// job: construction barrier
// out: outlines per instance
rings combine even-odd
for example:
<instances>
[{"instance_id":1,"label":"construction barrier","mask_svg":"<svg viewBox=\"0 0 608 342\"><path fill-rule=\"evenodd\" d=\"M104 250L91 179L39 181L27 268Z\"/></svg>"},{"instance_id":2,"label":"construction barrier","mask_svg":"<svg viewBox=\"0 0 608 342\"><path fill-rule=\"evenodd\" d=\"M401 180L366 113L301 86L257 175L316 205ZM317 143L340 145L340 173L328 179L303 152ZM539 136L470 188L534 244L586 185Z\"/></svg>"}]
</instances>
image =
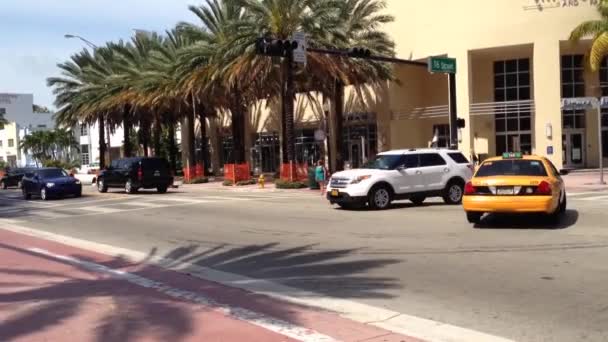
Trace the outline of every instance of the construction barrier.
<instances>
[{"instance_id":1,"label":"construction barrier","mask_svg":"<svg viewBox=\"0 0 608 342\"><path fill-rule=\"evenodd\" d=\"M281 180L286 181L297 181L306 182L308 177L308 163L300 164L290 163L286 163L281 165L280 176Z\"/></svg>"},{"instance_id":2,"label":"construction barrier","mask_svg":"<svg viewBox=\"0 0 608 342\"><path fill-rule=\"evenodd\" d=\"M200 163L199 163L195 165L195 177L200 178L205 176L204 168L204 164Z\"/></svg>"},{"instance_id":3,"label":"construction barrier","mask_svg":"<svg viewBox=\"0 0 608 342\"><path fill-rule=\"evenodd\" d=\"M191 166L193 167L185 167L181 170L184 172L184 181L188 182L196 178L196 166Z\"/></svg>"},{"instance_id":4,"label":"construction barrier","mask_svg":"<svg viewBox=\"0 0 608 342\"><path fill-rule=\"evenodd\" d=\"M250 171L250 167L248 163L242 164L224 164L224 179L236 183L240 181L246 181L251 179Z\"/></svg>"}]
</instances>

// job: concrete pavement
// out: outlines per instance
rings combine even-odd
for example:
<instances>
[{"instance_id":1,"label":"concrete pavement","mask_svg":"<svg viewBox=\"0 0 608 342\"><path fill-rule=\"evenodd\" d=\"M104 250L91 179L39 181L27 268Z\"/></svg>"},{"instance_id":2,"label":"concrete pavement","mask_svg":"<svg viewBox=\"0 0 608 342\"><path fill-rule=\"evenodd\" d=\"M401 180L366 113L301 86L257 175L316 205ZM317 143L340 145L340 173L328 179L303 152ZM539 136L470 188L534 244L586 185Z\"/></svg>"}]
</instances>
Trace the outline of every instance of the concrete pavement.
<instances>
[{"instance_id":1,"label":"concrete pavement","mask_svg":"<svg viewBox=\"0 0 608 342\"><path fill-rule=\"evenodd\" d=\"M57 341L64 340L89 341L127 341L136 340L171 341L301 341L309 342L364 341L387 342L391 341L414 342L419 340L341 318L333 313L287 303L195 278L147 264L144 260L137 263L118 257L112 257L0 229L0 264L3 282L0 291L0 341Z\"/></svg>"},{"instance_id":2,"label":"concrete pavement","mask_svg":"<svg viewBox=\"0 0 608 342\"><path fill-rule=\"evenodd\" d=\"M151 251L167 260L241 276L230 285L243 288L261 286L262 282L281 285L281 296L304 302L311 297L323 307L328 302L346 304L340 311L342 317L357 319L355 311L365 306L371 312L394 313L379 320L368 319L376 325L392 331L417 330L406 324L420 318L449 324L444 332L455 327L467 328L464 332L476 331L520 341L607 341L608 305L603 295L608 276L606 263L608 239L605 208L608 203L608 193L594 192L571 195L568 214L556 229L541 220L529 217L517 218L501 217L490 219L476 230L466 223L461 208L447 206L434 202L422 207L414 207L406 202L397 204L394 209L382 212L338 210L330 207L315 194L228 193L224 191L199 191L193 193L181 188L165 196L154 194L131 196L115 193L102 196L45 203L11 199L12 191L0 193L8 205L0 208L4 222L146 254ZM431 340L448 340L445 335L426 325ZM451 340L469 341L460 335Z\"/></svg>"}]
</instances>

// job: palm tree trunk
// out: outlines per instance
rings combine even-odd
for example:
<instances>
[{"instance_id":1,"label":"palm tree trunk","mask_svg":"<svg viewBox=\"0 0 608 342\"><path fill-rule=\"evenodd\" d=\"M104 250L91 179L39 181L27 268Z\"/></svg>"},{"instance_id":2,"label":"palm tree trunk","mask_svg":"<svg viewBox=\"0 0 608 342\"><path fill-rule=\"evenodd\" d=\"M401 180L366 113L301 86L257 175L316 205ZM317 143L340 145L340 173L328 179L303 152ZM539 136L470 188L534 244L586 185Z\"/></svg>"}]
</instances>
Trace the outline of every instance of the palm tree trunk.
<instances>
[{"instance_id":1,"label":"palm tree trunk","mask_svg":"<svg viewBox=\"0 0 608 342\"><path fill-rule=\"evenodd\" d=\"M176 131L175 128L175 123L170 119L169 118L168 125L168 131L169 152L168 150L170 162L173 172L177 171L177 148L175 138Z\"/></svg>"},{"instance_id":2,"label":"palm tree trunk","mask_svg":"<svg viewBox=\"0 0 608 342\"><path fill-rule=\"evenodd\" d=\"M153 145L154 149L154 156L159 157L161 156L161 141L162 129L161 122L159 117L157 117L154 123Z\"/></svg>"},{"instance_id":3,"label":"palm tree trunk","mask_svg":"<svg viewBox=\"0 0 608 342\"><path fill-rule=\"evenodd\" d=\"M241 164L245 162L244 143L244 110L240 93L240 90L238 86L233 87L233 94L231 110L232 118L232 126L233 148L233 162L236 164Z\"/></svg>"},{"instance_id":4,"label":"palm tree trunk","mask_svg":"<svg viewBox=\"0 0 608 342\"><path fill-rule=\"evenodd\" d=\"M283 162L296 162L295 158L295 154L294 109L294 96L293 63L293 56L290 53L285 60L285 71L284 75L285 79L285 91L282 100L284 111L284 122L283 124L285 133L286 145L285 143L287 160Z\"/></svg>"},{"instance_id":5,"label":"palm tree trunk","mask_svg":"<svg viewBox=\"0 0 608 342\"><path fill-rule=\"evenodd\" d=\"M343 153L344 141L343 135L344 105L344 84L340 80L336 80L334 87L334 92L332 100L334 107L334 117L335 131L333 136L333 140L336 148L335 149L336 153L335 160L336 160L335 171L340 171L344 169L344 157Z\"/></svg>"},{"instance_id":6,"label":"palm tree trunk","mask_svg":"<svg viewBox=\"0 0 608 342\"><path fill-rule=\"evenodd\" d=\"M142 143L144 155L146 157L150 156L149 155L149 149L150 133L150 129L149 125L147 121L143 121L145 122L142 122L142 126L140 128L142 131L141 135L142 139Z\"/></svg>"},{"instance_id":7,"label":"palm tree trunk","mask_svg":"<svg viewBox=\"0 0 608 342\"><path fill-rule=\"evenodd\" d=\"M191 110L186 110L186 114L182 117L181 137L182 151L182 167L184 171L184 176L188 179L192 178L195 168L195 158L194 135L194 112Z\"/></svg>"},{"instance_id":8,"label":"palm tree trunk","mask_svg":"<svg viewBox=\"0 0 608 342\"><path fill-rule=\"evenodd\" d=\"M130 113L129 106L125 106L123 113L123 153L126 158L132 156L132 147L130 139L131 126L130 117Z\"/></svg>"},{"instance_id":9,"label":"palm tree trunk","mask_svg":"<svg viewBox=\"0 0 608 342\"><path fill-rule=\"evenodd\" d=\"M199 117L200 129L201 149L199 159L203 166L203 175L206 176L207 174L207 170L209 166L209 152L206 133L207 133L206 121L205 108L199 108Z\"/></svg>"}]
</instances>

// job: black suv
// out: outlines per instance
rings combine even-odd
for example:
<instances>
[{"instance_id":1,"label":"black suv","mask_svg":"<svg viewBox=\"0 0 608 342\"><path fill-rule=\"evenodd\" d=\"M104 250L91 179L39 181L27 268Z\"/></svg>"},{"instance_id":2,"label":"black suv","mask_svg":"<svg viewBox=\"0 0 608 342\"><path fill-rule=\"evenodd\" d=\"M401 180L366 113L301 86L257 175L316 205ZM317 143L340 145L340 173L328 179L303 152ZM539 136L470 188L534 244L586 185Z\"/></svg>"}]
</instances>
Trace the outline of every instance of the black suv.
<instances>
[{"instance_id":1,"label":"black suv","mask_svg":"<svg viewBox=\"0 0 608 342\"><path fill-rule=\"evenodd\" d=\"M22 179L27 172L32 172L36 169L32 168L15 168L13 169L9 169L7 173L0 179L0 186L2 189L6 189L9 187L14 187L21 188Z\"/></svg>"},{"instance_id":2,"label":"black suv","mask_svg":"<svg viewBox=\"0 0 608 342\"><path fill-rule=\"evenodd\" d=\"M170 172L169 162L162 158L155 158L136 157L114 160L108 168L100 172L97 179L97 185L99 192L107 192L108 188L124 188L127 194L131 194L136 192L140 189L156 189L160 193L165 193L169 187L173 184L173 178Z\"/></svg>"}]
</instances>

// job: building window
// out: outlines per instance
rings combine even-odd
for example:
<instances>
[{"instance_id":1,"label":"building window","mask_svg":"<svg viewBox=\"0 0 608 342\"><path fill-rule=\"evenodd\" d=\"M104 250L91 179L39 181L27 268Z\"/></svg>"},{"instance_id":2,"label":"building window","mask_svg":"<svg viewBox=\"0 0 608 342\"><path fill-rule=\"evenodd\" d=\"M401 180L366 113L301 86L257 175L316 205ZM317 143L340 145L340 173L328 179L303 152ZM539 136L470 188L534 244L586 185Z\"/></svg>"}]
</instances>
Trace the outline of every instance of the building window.
<instances>
[{"instance_id":1,"label":"building window","mask_svg":"<svg viewBox=\"0 0 608 342\"><path fill-rule=\"evenodd\" d=\"M84 124L80 126L80 135L83 136L88 136L88 126L85 124Z\"/></svg>"},{"instance_id":2,"label":"building window","mask_svg":"<svg viewBox=\"0 0 608 342\"><path fill-rule=\"evenodd\" d=\"M562 98L585 97L584 67L583 64L583 55L565 55L561 57L561 72ZM562 110L563 122L563 128L568 129L578 129L585 128L585 110Z\"/></svg>"},{"instance_id":3,"label":"building window","mask_svg":"<svg viewBox=\"0 0 608 342\"><path fill-rule=\"evenodd\" d=\"M0 115L6 115L6 108L4 108L0 107Z\"/></svg>"},{"instance_id":4,"label":"building window","mask_svg":"<svg viewBox=\"0 0 608 342\"><path fill-rule=\"evenodd\" d=\"M0 140L0 147L3 147L3 142L4 141Z\"/></svg>"},{"instance_id":5,"label":"building window","mask_svg":"<svg viewBox=\"0 0 608 342\"><path fill-rule=\"evenodd\" d=\"M518 152L531 153L532 147L532 114L528 107L512 106L506 113L503 111L495 115L496 139L496 154L499 155L505 152ZM531 99L530 59L514 59L514 60L498 61L494 61L494 98L495 102L503 102L526 101Z\"/></svg>"},{"instance_id":6,"label":"building window","mask_svg":"<svg viewBox=\"0 0 608 342\"><path fill-rule=\"evenodd\" d=\"M436 147L443 148L447 148L449 147L450 135L450 129L449 124L442 124L438 125L434 125L433 127L433 131L432 133L434 138L436 134L438 138L438 142Z\"/></svg>"},{"instance_id":7,"label":"building window","mask_svg":"<svg viewBox=\"0 0 608 342\"><path fill-rule=\"evenodd\" d=\"M42 125L37 125L38 128L47 128L47 125L41 124Z\"/></svg>"},{"instance_id":8,"label":"building window","mask_svg":"<svg viewBox=\"0 0 608 342\"><path fill-rule=\"evenodd\" d=\"M8 139L8 146L9 148L14 147L14 139Z\"/></svg>"},{"instance_id":9,"label":"building window","mask_svg":"<svg viewBox=\"0 0 608 342\"><path fill-rule=\"evenodd\" d=\"M90 161L89 149L89 145L82 145L80 146L81 158L81 164L84 165L89 165Z\"/></svg>"},{"instance_id":10,"label":"building window","mask_svg":"<svg viewBox=\"0 0 608 342\"><path fill-rule=\"evenodd\" d=\"M601 108L602 116L601 120L602 128L602 138L603 154L604 158L608 158L608 108ZM608 57L604 57L601 64L600 69L600 81L601 93L603 97L608 96Z\"/></svg>"}]
</instances>

